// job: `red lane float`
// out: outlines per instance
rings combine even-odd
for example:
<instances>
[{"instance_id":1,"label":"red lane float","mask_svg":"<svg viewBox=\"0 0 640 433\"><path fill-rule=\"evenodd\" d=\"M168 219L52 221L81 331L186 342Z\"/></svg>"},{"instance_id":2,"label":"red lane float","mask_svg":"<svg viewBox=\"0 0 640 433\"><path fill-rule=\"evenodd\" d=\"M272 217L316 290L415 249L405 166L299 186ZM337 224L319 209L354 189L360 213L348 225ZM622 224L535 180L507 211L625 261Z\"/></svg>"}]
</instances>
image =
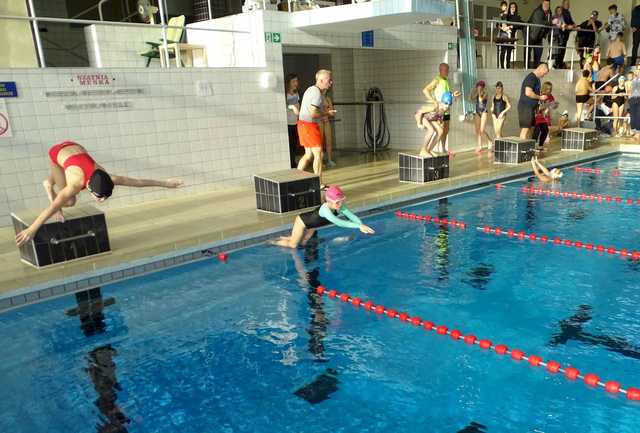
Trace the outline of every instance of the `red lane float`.
<instances>
[{"instance_id":1,"label":"red lane float","mask_svg":"<svg viewBox=\"0 0 640 433\"><path fill-rule=\"evenodd\" d=\"M591 201L601 203L611 203L631 205L640 205L640 199L626 198L615 196L596 194L587 194L583 192L579 192L571 191L573 192L553 190L525 186L520 189L524 194L543 195L548 197L577 199L585 201Z\"/></svg>"},{"instance_id":2,"label":"red lane float","mask_svg":"<svg viewBox=\"0 0 640 433\"><path fill-rule=\"evenodd\" d=\"M347 300L345 302L351 302L354 307L364 306L365 310L373 310L377 313L385 315L392 319L399 319L401 323L411 324L416 327L420 326L427 331L435 330L438 335L448 335L452 340L461 341L469 345L476 345L485 350L493 350L496 354L509 356L516 361L524 361L529 365L535 367L542 367L550 374L561 373L569 380L582 380L587 386L604 388L608 393L616 394L621 393L626 395L628 400L640 401L640 389L631 387L623 388L619 382L613 380L601 381L600 376L593 373L581 374L577 368L569 366L563 368L559 362L552 360L545 361L539 356L531 354L527 355L520 349L510 349L504 344L494 344L490 339L479 339L473 334L465 334L457 329L450 330L446 325L436 325L430 321L424 320L418 316L409 317L409 313L398 313L392 309L388 309L382 305L377 305L370 301L362 304L361 299L345 293L338 294L336 290L331 290L319 285L314 291L321 296L327 295L331 299Z\"/></svg>"},{"instance_id":3,"label":"red lane float","mask_svg":"<svg viewBox=\"0 0 640 433\"><path fill-rule=\"evenodd\" d=\"M396 217L401 218L418 221L430 222L437 225L453 227L463 229L467 229L467 224L462 221L452 220L445 218L440 218L436 216L425 215L421 215L413 213L409 213L405 212L399 210L395 212Z\"/></svg>"},{"instance_id":4,"label":"red lane float","mask_svg":"<svg viewBox=\"0 0 640 433\"><path fill-rule=\"evenodd\" d=\"M506 229L498 227L485 226L479 227L476 229L487 234L493 234L497 236L506 236L510 238L517 238L521 240L527 239L534 242L546 243L551 240L550 244L557 246L564 246L604 253L605 252L611 255L616 255L634 260L640 260L640 251L632 251L624 248L620 249L613 247L605 247L601 245L579 241L573 241L569 239L563 239L556 237L552 239L547 236L534 233L526 233L522 231L517 232L512 229Z\"/></svg>"},{"instance_id":5,"label":"red lane float","mask_svg":"<svg viewBox=\"0 0 640 433\"><path fill-rule=\"evenodd\" d=\"M599 175L604 173L605 172L599 169L581 166L577 166L573 169L577 172L583 173L594 174Z\"/></svg>"}]
</instances>

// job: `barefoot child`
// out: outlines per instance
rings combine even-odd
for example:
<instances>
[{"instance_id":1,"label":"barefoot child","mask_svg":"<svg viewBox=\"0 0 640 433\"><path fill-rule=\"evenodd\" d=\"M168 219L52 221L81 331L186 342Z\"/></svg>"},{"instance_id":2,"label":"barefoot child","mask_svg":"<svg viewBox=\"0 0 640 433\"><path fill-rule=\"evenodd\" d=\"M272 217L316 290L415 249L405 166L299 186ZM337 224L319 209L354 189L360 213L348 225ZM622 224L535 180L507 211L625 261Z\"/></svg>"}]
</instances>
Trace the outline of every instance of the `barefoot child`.
<instances>
[{"instance_id":1,"label":"barefoot child","mask_svg":"<svg viewBox=\"0 0 640 433\"><path fill-rule=\"evenodd\" d=\"M444 130L443 125L444 115L449 108L450 103L452 102L453 96L449 91L442 95L442 101L437 103L428 103L420 108L416 113L414 117L418 128L426 130L424 143L418 155L424 158L426 157L435 156L433 149L441 139Z\"/></svg>"},{"instance_id":2,"label":"barefoot child","mask_svg":"<svg viewBox=\"0 0 640 433\"><path fill-rule=\"evenodd\" d=\"M486 91L486 83L482 80L477 82L475 87L470 96L470 100L475 106L475 113L474 118L475 132L477 139L477 144L476 153L480 153L483 151L482 140L486 140L488 149L491 150L493 146L493 141L486 131L486 125L489 117L488 108L488 95Z\"/></svg>"},{"instance_id":3,"label":"barefoot child","mask_svg":"<svg viewBox=\"0 0 640 433\"><path fill-rule=\"evenodd\" d=\"M511 107L510 101L506 94L504 94L503 83L499 80L496 84L496 92L491 105L491 111L494 129L496 138L501 138L503 135L503 129L506 118L506 114L510 111Z\"/></svg>"},{"instance_id":4,"label":"barefoot child","mask_svg":"<svg viewBox=\"0 0 640 433\"><path fill-rule=\"evenodd\" d=\"M607 57L613 59L613 64L617 71L621 70L624 65L626 56L626 46L623 40L623 33L618 33L615 39L609 42L607 53Z\"/></svg>"},{"instance_id":5,"label":"barefoot child","mask_svg":"<svg viewBox=\"0 0 640 433\"><path fill-rule=\"evenodd\" d=\"M533 138L537 141L538 149L542 149L549 135L549 130L551 123L551 111L557 108L558 104L552 94L553 87L551 82L548 81L543 83L542 87L541 94L547 95L547 99L545 101L541 101L535 116L535 130L534 128Z\"/></svg>"},{"instance_id":6,"label":"barefoot child","mask_svg":"<svg viewBox=\"0 0 640 433\"><path fill-rule=\"evenodd\" d=\"M347 208L345 203L346 197L340 188L336 186L330 186L325 193L325 203L311 211L300 214L295 219L291 235L280 237L279 239L269 242L274 245L291 248L297 248L301 243L303 247L314 234L317 228L331 224L334 224L340 227L358 229L363 233L368 234L375 234L373 229L363 224L361 220ZM346 219L340 218L343 215Z\"/></svg>"}]
</instances>

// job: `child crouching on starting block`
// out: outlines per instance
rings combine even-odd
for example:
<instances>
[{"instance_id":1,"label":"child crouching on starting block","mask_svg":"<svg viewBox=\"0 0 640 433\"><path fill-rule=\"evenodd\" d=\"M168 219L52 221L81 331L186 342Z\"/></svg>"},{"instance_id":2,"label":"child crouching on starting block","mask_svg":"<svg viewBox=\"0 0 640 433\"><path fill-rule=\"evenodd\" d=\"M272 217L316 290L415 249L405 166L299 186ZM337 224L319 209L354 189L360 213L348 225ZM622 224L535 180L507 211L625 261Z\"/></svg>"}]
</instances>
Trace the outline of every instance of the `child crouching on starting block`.
<instances>
[{"instance_id":1,"label":"child crouching on starting block","mask_svg":"<svg viewBox=\"0 0 640 433\"><path fill-rule=\"evenodd\" d=\"M418 129L426 129L425 138L424 142L419 152L419 156L424 158L428 157L437 156L433 150L437 143L440 142L443 132L443 125L444 115L447 111L453 100L453 96L451 92L445 92L442 97L442 102L430 103L419 108L414 116Z\"/></svg>"},{"instance_id":2,"label":"child crouching on starting block","mask_svg":"<svg viewBox=\"0 0 640 433\"><path fill-rule=\"evenodd\" d=\"M315 232L317 228L331 224L346 228L358 229L365 234L375 234L374 230L368 226L363 224L361 220L346 207L346 197L340 188L336 186L330 186L325 192L325 203L311 211L303 213L297 216L294 222L293 228L290 236L284 236L270 242L273 245L291 248L297 248L300 244L305 245Z\"/></svg>"}]
</instances>

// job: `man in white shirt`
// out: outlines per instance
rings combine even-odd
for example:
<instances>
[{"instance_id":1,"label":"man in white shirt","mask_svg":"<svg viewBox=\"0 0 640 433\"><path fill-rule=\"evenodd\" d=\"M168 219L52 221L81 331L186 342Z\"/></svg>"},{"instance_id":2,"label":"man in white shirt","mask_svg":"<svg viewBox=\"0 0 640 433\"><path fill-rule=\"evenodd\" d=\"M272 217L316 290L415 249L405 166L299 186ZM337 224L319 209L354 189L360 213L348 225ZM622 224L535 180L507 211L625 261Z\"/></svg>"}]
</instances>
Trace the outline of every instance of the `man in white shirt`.
<instances>
[{"instance_id":1,"label":"man in white shirt","mask_svg":"<svg viewBox=\"0 0 640 433\"><path fill-rule=\"evenodd\" d=\"M331 71L322 69L316 73L316 84L310 87L305 91L300 108L297 126L300 143L305 148L305 153L300 160L298 164L298 170L304 171L309 162L313 161L313 169L314 173L320 176L322 171L322 138L319 123L324 119L328 119L329 113L324 112L324 101L322 96L322 92L330 88L333 82Z\"/></svg>"}]
</instances>

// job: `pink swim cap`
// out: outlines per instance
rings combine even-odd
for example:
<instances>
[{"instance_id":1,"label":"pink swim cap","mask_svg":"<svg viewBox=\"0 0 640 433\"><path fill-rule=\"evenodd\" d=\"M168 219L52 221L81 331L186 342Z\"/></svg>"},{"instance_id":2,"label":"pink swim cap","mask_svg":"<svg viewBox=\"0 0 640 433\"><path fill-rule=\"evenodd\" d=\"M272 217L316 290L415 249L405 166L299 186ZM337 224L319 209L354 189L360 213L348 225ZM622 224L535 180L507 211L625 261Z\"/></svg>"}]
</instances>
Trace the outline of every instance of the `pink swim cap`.
<instances>
[{"instance_id":1,"label":"pink swim cap","mask_svg":"<svg viewBox=\"0 0 640 433\"><path fill-rule=\"evenodd\" d=\"M344 200L346 197L342 190L337 186L330 186L325 192L325 197L327 201L335 202Z\"/></svg>"}]
</instances>

